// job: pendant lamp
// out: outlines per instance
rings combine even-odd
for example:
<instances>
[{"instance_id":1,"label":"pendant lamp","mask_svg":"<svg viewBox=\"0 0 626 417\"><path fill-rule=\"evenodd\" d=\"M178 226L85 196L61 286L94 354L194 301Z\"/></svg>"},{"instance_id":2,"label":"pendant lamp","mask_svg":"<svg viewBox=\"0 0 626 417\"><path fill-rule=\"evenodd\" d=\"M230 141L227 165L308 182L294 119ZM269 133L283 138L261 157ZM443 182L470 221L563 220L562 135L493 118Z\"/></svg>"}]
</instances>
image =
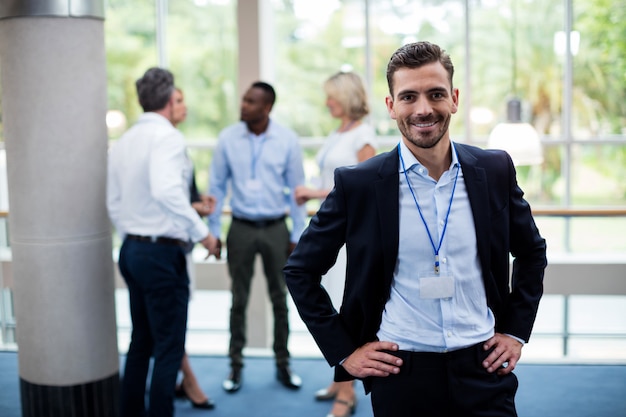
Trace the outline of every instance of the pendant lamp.
<instances>
[{"instance_id":1,"label":"pendant lamp","mask_svg":"<svg viewBox=\"0 0 626 417\"><path fill-rule=\"evenodd\" d=\"M505 150L511 157L516 166L541 164L543 160L542 148L539 136L533 126L528 123L522 122L521 117L521 101L515 97L508 100L507 105L507 118L506 122L497 124L491 132L488 141L488 148Z\"/></svg>"},{"instance_id":2,"label":"pendant lamp","mask_svg":"<svg viewBox=\"0 0 626 417\"><path fill-rule=\"evenodd\" d=\"M516 45L516 12L515 4L513 4L513 28L511 32L512 51L512 89L513 97L507 101L507 115L506 122L497 124L491 132L488 139L488 148L505 150L511 157L515 166L539 164L543 162L542 148L539 136L533 126L528 123L522 122L521 112L522 110L522 103L516 94L516 72L517 68Z\"/></svg>"}]
</instances>

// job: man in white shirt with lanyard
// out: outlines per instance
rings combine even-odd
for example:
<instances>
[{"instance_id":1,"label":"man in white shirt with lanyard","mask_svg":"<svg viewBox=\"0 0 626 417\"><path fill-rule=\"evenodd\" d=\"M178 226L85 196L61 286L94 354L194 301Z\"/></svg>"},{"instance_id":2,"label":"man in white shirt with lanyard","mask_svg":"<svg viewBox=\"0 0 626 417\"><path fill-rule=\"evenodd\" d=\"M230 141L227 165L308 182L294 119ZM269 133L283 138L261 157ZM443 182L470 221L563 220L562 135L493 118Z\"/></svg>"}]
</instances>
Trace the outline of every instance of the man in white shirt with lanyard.
<instances>
[{"instance_id":1,"label":"man in white shirt with lanyard","mask_svg":"<svg viewBox=\"0 0 626 417\"><path fill-rule=\"evenodd\" d=\"M450 141L448 128L452 114L457 112L459 90L453 87L453 64L444 50L427 41L403 46L392 55L386 71L390 94L385 100L390 116L396 121L403 138L396 148L353 167L335 170L335 187L311 221L284 269L287 284L301 315L330 365L335 367L335 381L362 378L376 417L458 417L517 416L514 400L518 382L513 372L530 335L543 289L542 281L546 262L546 243L537 230L530 208L517 184L512 158L503 151L491 151ZM345 242L348 255L345 291L340 312L335 311L320 281ZM510 254L514 258L512 277L509 272Z\"/></svg>"},{"instance_id":2,"label":"man in white shirt with lanyard","mask_svg":"<svg viewBox=\"0 0 626 417\"><path fill-rule=\"evenodd\" d=\"M199 242L213 254L217 254L217 240L190 204L189 181L192 170L186 159L186 148L183 135L172 125L174 104L174 77L168 70L152 67L136 83L139 101L144 111L135 125L114 144L109 153L107 196L107 206L111 220L123 242L119 256L119 269L128 287L132 325L131 341L126 358L121 387L121 417L171 417L174 413L174 388L184 351L189 293L189 280L186 266L185 247L188 241ZM147 413L145 403L146 379L151 356L154 360Z\"/></svg>"}]
</instances>

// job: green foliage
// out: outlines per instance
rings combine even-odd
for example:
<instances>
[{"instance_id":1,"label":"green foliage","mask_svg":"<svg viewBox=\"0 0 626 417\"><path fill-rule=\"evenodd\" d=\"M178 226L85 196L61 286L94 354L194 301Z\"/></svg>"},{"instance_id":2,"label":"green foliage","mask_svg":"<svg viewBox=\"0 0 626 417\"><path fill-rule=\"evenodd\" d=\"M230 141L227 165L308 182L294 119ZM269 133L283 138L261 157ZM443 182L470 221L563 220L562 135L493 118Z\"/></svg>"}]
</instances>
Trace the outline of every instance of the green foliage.
<instances>
[{"instance_id":1,"label":"green foliage","mask_svg":"<svg viewBox=\"0 0 626 417\"><path fill-rule=\"evenodd\" d=\"M595 121L598 133L606 133L623 134L626 123L626 70L626 3L622 0L590 0L576 3L576 19L575 28L581 32L581 53L576 59L576 85L581 86L587 96L598 104L599 119Z\"/></svg>"},{"instance_id":2,"label":"green foliage","mask_svg":"<svg viewBox=\"0 0 626 417\"><path fill-rule=\"evenodd\" d=\"M504 0L471 2L470 40L471 86L466 86L466 61L463 2L456 0L432 0L396 2L385 0L370 1L370 62L366 62L363 1L340 1L337 10L330 10L325 21L308 16L296 16L293 0L273 0L273 33L275 57L275 82L278 98L273 114L274 118L291 127L302 136L324 137L338 125L326 109L322 83L346 64L365 79L369 76L370 118L379 135L397 135L395 124L389 117L384 101L388 93L385 71L390 54L410 39L428 40L442 45L452 56L456 67L455 84L460 90L461 108L452 120L451 133L458 140L469 128L473 137L486 137L496 123L504 118L506 98L515 93L525 103L523 117L548 137L561 138L564 60L554 51L554 33L563 30L564 10L563 0ZM222 128L238 120L240 98L237 89L237 51L236 2L201 2L189 0L170 0L167 21L167 58L179 86L183 89L189 110L188 119L180 128L189 140L215 138ZM623 0L574 0L574 29L581 33L580 51L574 58L574 72L572 130L575 139L601 137L611 134L623 135L626 118L626 5ZM108 0L105 25L109 91L109 108L122 110L131 125L140 113L133 82L149 67L157 64L155 1L151 0ZM574 169L594 173L617 186L606 203L625 203L626 183L618 179L626 177L626 150L624 146L607 145L577 153ZM562 146L547 146L540 172L535 198L544 203L560 203L563 196L562 167L564 154ZM490 123L482 125L465 120L465 94L471 91L471 106L489 109L497 115ZM194 149L192 153L201 189L205 189L211 153L208 149ZM521 169L521 180L533 182L535 173ZM573 198L584 200L580 191Z\"/></svg>"},{"instance_id":3,"label":"green foliage","mask_svg":"<svg viewBox=\"0 0 626 417\"><path fill-rule=\"evenodd\" d=\"M108 86L108 108L122 111L126 117L129 125L133 123L141 113L141 109L137 102L135 82L150 66L156 65L156 33L154 3L147 0L136 0L131 2L120 0L109 0L105 25L105 34Z\"/></svg>"},{"instance_id":4,"label":"green foliage","mask_svg":"<svg viewBox=\"0 0 626 417\"><path fill-rule=\"evenodd\" d=\"M176 83L184 91L189 113L187 121L181 126L181 130L190 138L205 138L216 137L220 130L239 119L239 98L236 91L237 61L237 44L234 7L221 6L199 7L188 1L172 1L168 21L168 49L170 66L176 77Z\"/></svg>"},{"instance_id":5,"label":"green foliage","mask_svg":"<svg viewBox=\"0 0 626 417\"><path fill-rule=\"evenodd\" d=\"M216 137L220 130L238 119L238 101L235 90L237 71L236 53L237 49L234 6L197 6L190 0L171 1L166 23L168 67L174 74L176 84L183 90L189 110L188 120L180 127L188 138L205 138ZM127 117L129 126L136 120L141 111L136 99L135 82L149 67L158 65L156 37L156 14L153 0L134 0L130 2L119 0L109 0L105 24L107 61L109 86L108 90L109 108L121 110Z\"/></svg>"}]
</instances>

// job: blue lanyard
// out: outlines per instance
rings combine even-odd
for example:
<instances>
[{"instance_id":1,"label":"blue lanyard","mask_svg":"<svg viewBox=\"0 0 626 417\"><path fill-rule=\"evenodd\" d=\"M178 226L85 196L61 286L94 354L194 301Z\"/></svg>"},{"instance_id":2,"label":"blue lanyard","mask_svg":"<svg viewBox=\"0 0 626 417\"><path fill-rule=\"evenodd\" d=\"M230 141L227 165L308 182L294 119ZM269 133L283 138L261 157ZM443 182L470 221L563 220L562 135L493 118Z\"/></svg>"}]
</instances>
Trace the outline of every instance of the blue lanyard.
<instances>
[{"instance_id":1,"label":"blue lanyard","mask_svg":"<svg viewBox=\"0 0 626 417\"><path fill-rule=\"evenodd\" d=\"M265 140L266 135L264 133L258 136L254 135L255 134L250 133L249 137L251 145L251 178L254 179L256 178L256 170L257 162L261 154ZM258 145L255 140L259 140L260 142Z\"/></svg>"},{"instance_id":2,"label":"blue lanyard","mask_svg":"<svg viewBox=\"0 0 626 417\"><path fill-rule=\"evenodd\" d=\"M405 165L401 152L400 142L397 147L399 157L405 177L406 181L426 230L434 252L435 257L434 270L436 274L439 274L440 269L439 256L439 252L446 232L453 199L459 174L460 166L458 166L451 194L448 208L445 219L443 230L437 246L435 244L415 194L408 177L407 171Z\"/></svg>"}]
</instances>

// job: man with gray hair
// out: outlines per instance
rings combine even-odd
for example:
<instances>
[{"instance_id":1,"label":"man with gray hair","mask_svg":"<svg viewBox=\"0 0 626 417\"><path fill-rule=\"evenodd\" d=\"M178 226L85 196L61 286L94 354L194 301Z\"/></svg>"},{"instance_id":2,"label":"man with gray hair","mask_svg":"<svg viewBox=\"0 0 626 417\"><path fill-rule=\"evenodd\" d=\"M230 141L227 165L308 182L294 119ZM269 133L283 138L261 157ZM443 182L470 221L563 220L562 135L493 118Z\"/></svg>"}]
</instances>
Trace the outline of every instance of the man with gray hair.
<instances>
[{"instance_id":1,"label":"man with gray hair","mask_svg":"<svg viewBox=\"0 0 626 417\"><path fill-rule=\"evenodd\" d=\"M189 179L193 172L187 161L184 137L172 124L174 100L174 77L168 70L151 67L136 83L139 101L144 111L136 123L110 150L108 168L107 206L111 220L123 242L119 256L119 267L129 292L132 332L121 385L121 417L169 417L174 415L174 389L184 350L189 292L189 280L186 267L185 246L188 241L199 242L212 254L217 253L217 239L209 233L209 229L189 203ZM154 357L148 411L145 406L146 380L151 356Z\"/></svg>"}]
</instances>

